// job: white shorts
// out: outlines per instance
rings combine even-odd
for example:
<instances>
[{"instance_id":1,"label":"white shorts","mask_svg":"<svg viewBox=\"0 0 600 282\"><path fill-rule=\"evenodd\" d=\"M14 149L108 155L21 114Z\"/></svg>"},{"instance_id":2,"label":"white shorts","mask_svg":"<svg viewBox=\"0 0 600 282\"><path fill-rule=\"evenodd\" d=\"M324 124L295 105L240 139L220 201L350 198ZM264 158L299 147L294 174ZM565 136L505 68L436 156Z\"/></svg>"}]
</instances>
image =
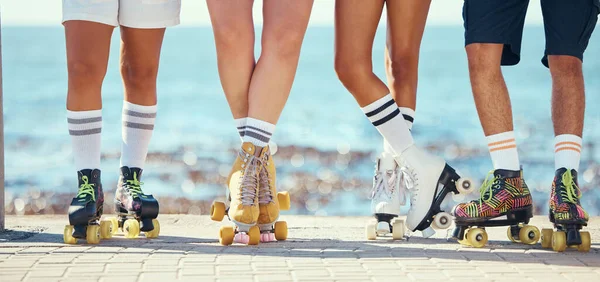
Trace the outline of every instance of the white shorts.
<instances>
[{"instance_id":1,"label":"white shorts","mask_svg":"<svg viewBox=\"0 0 600 282\"><path fill-rule=\"evenodd\" d=\"M180 18L181 0L63 0L63 23L72 20L79 20L96 22L113 26L118 26L120 25L133 28L163 28L179 24Z\"/></svg>"}]
</instances>

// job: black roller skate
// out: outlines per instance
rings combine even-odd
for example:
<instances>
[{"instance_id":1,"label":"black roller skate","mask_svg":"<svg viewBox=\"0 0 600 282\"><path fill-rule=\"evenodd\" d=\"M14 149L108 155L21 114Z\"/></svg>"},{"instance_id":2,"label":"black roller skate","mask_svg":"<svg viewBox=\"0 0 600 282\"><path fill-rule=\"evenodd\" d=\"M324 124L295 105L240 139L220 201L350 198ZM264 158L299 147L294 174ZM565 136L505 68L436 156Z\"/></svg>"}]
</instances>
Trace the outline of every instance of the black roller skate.
<instances>
[{"instance_id":1,"label":"black roller skate","mask_svg":"<svg viewBox=\"0 0 600 282\"><path fill-rule=\"evenodd\" d=\"M564 251L568 247L574 247L583 252L588 252L591 247L591 237L589 232L585 231L580 231L583 226L587 226L589 216L580 203L581 192L578 185L577 176L577 171L564 168L560 168L555 173L555 177L552 186L550 201L549 219L554 225L555 231L552 229L542 229L542 247L547 248L551 248L555 251L560 252Z\"/></svg>"},{"instance_id":2,"label":"black roller skate","mask_svg":"<svg viewBox=\"0 0 600 282\"><path fill-rule=\"evenodd\" d=\"M142 169L138 168L120 167L121 173L117 189L115 193L115 208L118 218L111 218L114 232L120 227L124 233L126 238L138 238L140 231L145 232L146 238L158 238L160 231L160 226L157 218L159 211L159 205L157 200L150 194L144 194L141 188L142 182L139 181L142 175Z\"/></svg>"},{"instance_id":3,"label":"black roller skate","mask_svg":"<svg viewBox=\"0 0 600 282\"><path fill-rule=\"evenodd\" d=\"M103 211L104 196L101 181L101 172L97 169L85 169L78 172L78 177L79 189L77 195L73 198L69 208L69 225L65 226L63 237L65 243L70 244L76 244L78 239L85 239L88 244L98 244L101 238L103 239L112 237L111 223L108 221L100 221Z\"/></svg>"}]
</instances>

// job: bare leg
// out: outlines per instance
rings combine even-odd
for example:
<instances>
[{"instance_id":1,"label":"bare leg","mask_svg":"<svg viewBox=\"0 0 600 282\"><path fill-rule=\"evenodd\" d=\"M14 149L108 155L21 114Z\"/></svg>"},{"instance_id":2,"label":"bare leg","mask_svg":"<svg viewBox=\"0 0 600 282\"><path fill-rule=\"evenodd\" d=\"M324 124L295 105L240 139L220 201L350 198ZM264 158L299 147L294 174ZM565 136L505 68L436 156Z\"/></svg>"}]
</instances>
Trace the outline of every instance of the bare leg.
<instances>
[{"instance_id":1,"label":"bare leg","mask_svg":"<svg viewBox=\"0 0 600 282\"><path fill-rule=\"evenodd\" d=\"M302 42L305 34L313 4L313 0L265 0L263 8L264 21L262 41L262 52L251 79L249 94L249 117L271 123L276 124L288 98L292 85L298 64Z\"/></svg>"},{"instance_id":2,"label":"bare leg","mask_svg":"<svg viewBox=\"0 0 600 282\"><path fill-rule=\"evenodd\" d=\"M577 57L568 56L550 55L548 58L552 80L552 117L555 135L570 134L576 135L582 138L585 108L585 98L584 81L581 62Z\"/></svg>"},{"instance_id":3,"label":"bare leg","mask_svg":"<svg viewBox=\"0 0 600 282\"><path fill-rule=\"evenodd\" d=\"M386 74L392 95L399 107L407 107L414 110L416 106L419 54L421 42L430 5L431 0L386 0L388 20L387 38L385 62L386 62Z\"/></svg>"},{"instance_id":4,"label":"bare leg","mask_svg":"<svg viewBox=\"0 0 600 282\"><path fill-rule=\"evenodd\" d=\"M67 108L72 111L82 111L97 110L102 108L101 93L102 83L106 73L108 61L111 37L114 27L112 26L86 21L68 21L64 23L65 28L67 56L68 76L68 85Z\"/></svg>"},{"instance_id":5,"label":"bare leg","mask_svg":"<svg viewBox=\"0 0 600 282\"><path fill-rule=\"evenodd\" d=\"M255 35L252 14L253 1L213 0L207 0L208 8L210 13L215 39L217 51L218 66L221 83L234 118L243 118L248 116L248 95L250 86L250 82L255 65L254 46Z\"/></svg>"},{"instance_id":6,"label":"bare leg","mask_svg":"<svg viewBox=\"0 0 600 282\"><path fill-rule=\"evenodd\" d=\"M384 3L384 0L371 0L367 1L359 0L336 0L335 37L335 69L339 78L344 85L355 98L360 106L363 107L375 101L389 93L387 86L373 73L372 66L372 47L376 31L381 15Z\"/></svg>"}]
</instances>

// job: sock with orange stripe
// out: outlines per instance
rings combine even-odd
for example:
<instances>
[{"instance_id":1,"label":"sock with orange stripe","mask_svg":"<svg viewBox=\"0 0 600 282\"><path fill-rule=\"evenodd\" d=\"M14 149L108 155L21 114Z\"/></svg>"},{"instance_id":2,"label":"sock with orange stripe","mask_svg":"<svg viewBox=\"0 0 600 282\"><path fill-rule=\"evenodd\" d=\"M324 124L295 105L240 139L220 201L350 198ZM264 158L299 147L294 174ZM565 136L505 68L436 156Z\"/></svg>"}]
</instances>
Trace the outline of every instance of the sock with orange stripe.
<instances>
[{"instance_id":1,"label":"sock with orange stripe","mask_svg":"<svg viewBox=\"0 0 600 282\"><path fill-rule=\"evenodd\" d=\"M493 164L495 170L500 169L516 171L520 171L520 165L518 155L517 148L513 131L510 131L488 136L486 138L488 142L488 147L491 157Z\"/></svg>"},{"instance_id":2,"label":"sock with orange stripe","mask_svg":"<svg viewBox=\"0 0 600 282\"><path fill-rule=\"evenodd\" d=\"M572 169L579 170L580 158L582 146L582 138L578 136L570 134L563 134L555 137L555 169L565 168L570 170Z\"/></svg>"}]
</instances>

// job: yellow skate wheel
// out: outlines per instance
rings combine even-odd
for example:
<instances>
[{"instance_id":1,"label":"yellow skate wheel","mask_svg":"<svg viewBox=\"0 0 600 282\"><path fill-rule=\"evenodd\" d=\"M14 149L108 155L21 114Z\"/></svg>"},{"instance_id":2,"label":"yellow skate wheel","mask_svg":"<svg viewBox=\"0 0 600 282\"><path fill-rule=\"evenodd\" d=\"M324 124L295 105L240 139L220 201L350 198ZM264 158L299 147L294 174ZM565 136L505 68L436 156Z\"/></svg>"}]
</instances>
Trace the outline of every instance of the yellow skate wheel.
<instances>
[{"instance_id":1,"label":"yellow skate wheel","mask_svg":"<svg viewBox=\"0 0 600 282\"><path fill-rule=\"evenodd\" d=\"M280 208L280 210L289 210L291 206L289 193L288 191L278 192L277 196Z\"/></svg>"},{"instance_id":2,"label":"yellow skate wheel","mask_svg":"<svg viewBox=\"0 0 600 282\"><path fill-rule=\"evenodd\" d=\"M223 226L220 228L219 235L219 243L222 245L227 246L232 244L234 239L235 233L235 229L231 226Z\"/></svg>"},{"instance_id":3,"label":"yellow skate wheel","mask_svg":"<svg viewBox=\"0 0 600 282\"><path fill-rule=\"evenodd\" d=\"M279 221L275 223L274 229L275 237L277 241L283 241L287 239L288 233L287 223L284 221Z\"/></svg>"},{"instance_id":4,"label":"yellow skate wheel","mask_svg":"<svg viewBox=\"0 0 600 282\"><path fill-rule=\"evenodd\" d=\"M98 244L100 241L100 226L98 225L90 225L87 227L86 234L86 240L88 244Z\"/></svg>"},{"instance_id":5,"label":"yellow skate wheel","mask_svg":"<svg viewBox=\"0 0 600 282\"><path fill-rule=\"evenodd\" d=\"M100 223L100 235L101 239L108 239L112 238L112 222L108 220L102 220Z\"/></svg>"},{"instance_id":6,"label":"yellow skate wheel","mask_svg":"<svg viewBox=\"0 0 600 282\"><path fill-rule=\"evenodd\" d=\"M148 232L145 232L146 238L156 238L159 236L160 232L160 225L158 220L156 219L152 219L152 224L153 222L154 229Z\"/></svg>"},{"instance_id":7,"label":"yellow skate wheel","mask_svg":"<svg viewBox=\"0 0 600 282\"><path fill-rule=\"evenodd\" d=\"M581 231L580 234L582 243L581 244L577 246L578 251L581 252L589 252L591 248L591 238L590 233L586 231Z\"/></svg>"},{"instance_id":8,"label":"yellow skate wheel","mask_svg":"<svg viewBox=\"0 0 600 282\"><path fill-rule=\"evenodd\" d=\"M517 241L517 239L512 236L511 228L510 225L507 229L507 236L511 242L516 243Z\"/></svg>"},{"instance_id":9,"label":"yellow skate wheel","mask_svg":"<svg viewBox=\"0 0 600 282\"><path fill-rule=\"evenodd\" d=\"M258 244L260 241L260 230L258 226L252 226L247 233L249 237L248 245L258 245Z\"/></svg>"},{"instance_id":10,"label":"yellow skate wheel","mask_svg":"<svg viewBox=\"0 0 600 282\"><path fill-rule=\"evenodd\" d=\"M123 230L125 234L125 237L130 239L138 237L140 232L140 226L139 222L135 219L128 219L124 222L123 226Z\"/></svg>"},{"instance_id":11,"label":"yellow skate wheel","mask_svg":"<svg viewBox=\"0 0 600 282\"><path fill-rule=\"evenodd\" d=\"M474 247L479 248L483 247L487 244L488 240L488 238L487 234L485 230L481 228L475 228L469 230L466 235L466 238L470 245Z\"/></svg>"},{"instance_id":12,"label":"yellow skate wheel","mask_svg":"<svg viewBox=\"0 0 600 282\"><path fill-rule=\"evenodd\" d=\"M111 223L111 231L112 235L115 235L117 232L119 228L119 223L117 218L113 217L112 217L108 219Z\"/></svg>"},{"instance_id":13,"label":"yellow skate wheel","mask_svg":"<svg viewBox=\"0 0 600 282\"><path fill-rule=\"evenodd\" d=\"M557 252L561 252L565 251L567 246L566 243L566 235L564 231L557 231L552 233L552 241L551 246L552 244L552 249Z\"/></svg>"},{"instance_id":14,"label":"yellow skate wheel","mask_svg":"<svg viewBox=\"0 0 600 282\"><path fill-rule=\"evenodd\" d=\"M469 228L464 231L464 233L463 238L459 239L458 242L460 245L467 246L471 246L471 245L467 239L467 235L471 229Z\"/></svg>"},{"instance_id":15,"label":"yellow skate wheel","mask_svg":"<svg viewBox=\"0 0 600 282\"><path fill-rule=\"evenodd\" d=\"M368 222L365 227L365 233L368 240L376 240L377 236L376 230L376 226L377 222L373 220Z\"/></svg>"},{"instance_id":16,"label":"yellow skate wheel","mask_svg":"<svg viewBox=\"0 0 600 282\"><path fill-rule=\"evenodd\" d=\"M545 228L541 230L541 242L542 248L552 248L552 239L553 229Z\"/></svg>"},{"instance_id":17,"label":"yellow skate wheel","mask_svg":"<svg viewBox=\"0 0 600 282\"><path fill-rule=\"evenodd\" d=\"M397 219L392 222L392 236L393 240L400 240L404 238L405 230L405 225L403 220L402 220Z\"/></svg>"},{"instance_id":18,"label":"yellow skate wheel","mask_svg":"<svg viewBox=\"0 0 600 282\"><path fill-rule=\"evenodd\" d=\"M211 211L210 216L211 214L211 219L215 221L222 221L225 215L226 209L225 203L216 201L212 203L211 207Z\"/></svg>"},{"instance_id":19,"label":"yellow skate wheel","mask_svg":"<svg viewBox=\"0 0 600 282\"><path fill-rule=\"evenodd\" d=\"M539 229L535 226L529 225L525 225L520 229L519 234L519 238L522 243L532 245L536 244L540 239L541 235Z\"/></svg>"},{"instance_id":20,"label":"yellow skate wheel","mask_svg":"<svg viewBox=\"0 0 600 282\"><path fill-rule=\"evenodd\" d=\"M72 236L74 227L71 225L66 225L64 229L63 238L64 239L64 243L69 244L76 244L78 239Z\"/></svg>"}]
</instances>

